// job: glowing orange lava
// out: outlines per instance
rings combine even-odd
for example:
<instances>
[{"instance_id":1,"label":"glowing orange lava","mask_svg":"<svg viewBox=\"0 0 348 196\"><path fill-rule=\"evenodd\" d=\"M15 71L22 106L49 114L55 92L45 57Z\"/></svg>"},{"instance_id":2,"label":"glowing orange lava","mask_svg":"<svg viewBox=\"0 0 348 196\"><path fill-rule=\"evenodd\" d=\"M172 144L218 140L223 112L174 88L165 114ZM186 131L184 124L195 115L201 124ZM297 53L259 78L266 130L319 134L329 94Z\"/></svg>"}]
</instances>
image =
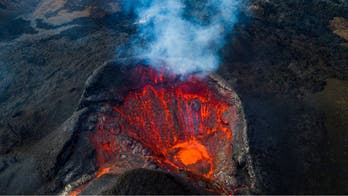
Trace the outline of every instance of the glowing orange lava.
<instances>
[{"instance_id":1,"label":"glowing orange lava","mask_svg":"<svg viewBox=\"0 0 348 196\"><path fill-rule=\"evenodd\" d=\"M201 160L208 159L209 161L209 156L207 152L206 151L205 147L199 144L183 143L175 146L173 147L177 147L181 148L179 152L178 151L177 156L181 162L185 165L189 165L194 164Z\"/></svg>"},{"instance_id":2,"label":"glowing orange lava","mask_svg":"<svg viewBox=\"0 0 348 196\"><path fill-rule=\"evenodd\" d=\"M231 97L220 94L207 78L200 78L195 76L189 77L183 80L175 76L166 74L147 67L139 66L131 74L132 85L128 94L123 97L122 104L116 105L105 105L106 109L111 106L112 112L99 113L98 123L91 137L96 149L98 163L100 170L96 177L109 172L118 173L139 167L147 167L147 162L151 160L162 169L176 173L184 172L184 173L224 184L227 180L220 174L224 172L229 176L232 162L232 134L233 124L237 115L236 108L227 100Z\"/></svg>"},{"instance_id":3,"label":"glowing orange lava","mask_svg":"<svg viewBox=\"0 0 348 196\"><path fill-rule=\"evenodd\" d=\"M104 168L101 168L96 175L96 178L98 178L103 175L109 173L111 169L108 167Z\"/></svg>"}]
</instances>

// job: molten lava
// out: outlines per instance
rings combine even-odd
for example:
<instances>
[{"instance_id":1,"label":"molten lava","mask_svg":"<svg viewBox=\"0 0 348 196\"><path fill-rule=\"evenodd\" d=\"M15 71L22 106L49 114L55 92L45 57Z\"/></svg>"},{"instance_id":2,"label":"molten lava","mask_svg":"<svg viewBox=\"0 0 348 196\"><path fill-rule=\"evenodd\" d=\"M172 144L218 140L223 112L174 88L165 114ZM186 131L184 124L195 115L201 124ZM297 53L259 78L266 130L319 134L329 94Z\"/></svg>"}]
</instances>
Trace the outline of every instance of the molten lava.
<instances>
[{"instance_id":1,"label":"molten lava","mask_svg":"<svg viewBox=\"0 0 348 196\"><path fill-rule=\"evenodd\" d=\"M209 79L193 76L183 79L177 76L169 74L164 71L157 71L151 68L143 66L137 66L131 73L128 93L124 95L120 104L112 105L105 103L104 107L110 109L103 109L98 115L98 121L94 133L90 136L96 150L99 169L96 178L106 173L121 173L130 169L142 167L146 168L155 165L163 170L185 175L189 178L202 179L230 187L229 177L233 174L232 157L232 133L237 116L237 109L230 100L231 97L216 89Z\"/></svg>"},{"instance_id":2,"label":"molten lava","mask_svg":"<svg viewBox=\"0 0 348 196\"><path fill-rule=\"evenodd\" d=\"M201 160L209 160L209 156L204 146L198 143L194 142L184 142L186 143L181 143L174 146L173 148L180 148L180 149L177 154L177 158L186 166L194 164Z\"/></svg>"}]
</instances>

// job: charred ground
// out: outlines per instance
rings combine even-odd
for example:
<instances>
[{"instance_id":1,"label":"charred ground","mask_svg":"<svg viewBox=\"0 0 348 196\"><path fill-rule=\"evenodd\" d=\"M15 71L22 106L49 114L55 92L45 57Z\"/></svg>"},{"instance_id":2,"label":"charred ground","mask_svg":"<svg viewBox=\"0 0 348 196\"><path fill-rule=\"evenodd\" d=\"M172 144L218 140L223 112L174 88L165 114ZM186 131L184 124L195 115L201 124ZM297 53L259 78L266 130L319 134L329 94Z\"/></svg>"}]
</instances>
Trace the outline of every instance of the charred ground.
<instances>
[{"instance_id":1,"label":"charred ground","mask_svg":"<svg viewBox=\"0 0 348 196\"><path fill-rule=\"evenodd\" d=\"M347 46L348 20L348 6L345 0L330 0L311 1L293 0L285 2L256 0L248 2L240 16L240 21L237 25L226 46L221 52L223 60L218 73L234 87L241 98L246 114L251 152L255 166L259 192L266 194L276 193L289 194L322 193L347 193L347 129L347 69L348 50ZM54 136L54 132L76 109L87 78L94 70L105 62L115 58L115 47L126 43L136 29L132 26L133 18L123 13L116 1L82 1L77 4L69 0L62 0L55 3L30 4L30 9L25 9L28 5L13 1L0 1L1 20L0 67L0 150L2 154L0 160L0 185L1 193L36 193L42 182L52 177L56 163L40 163L38 142L48 142L49 138ZM55 152L62 148L58 143L51 153L54 161ZM37 170L41 165L47 165L48 171ZM70 13L67 17L63 17L62 13ZM47 193L55 190L39 190Z\"/></svg>"}]
</instances>

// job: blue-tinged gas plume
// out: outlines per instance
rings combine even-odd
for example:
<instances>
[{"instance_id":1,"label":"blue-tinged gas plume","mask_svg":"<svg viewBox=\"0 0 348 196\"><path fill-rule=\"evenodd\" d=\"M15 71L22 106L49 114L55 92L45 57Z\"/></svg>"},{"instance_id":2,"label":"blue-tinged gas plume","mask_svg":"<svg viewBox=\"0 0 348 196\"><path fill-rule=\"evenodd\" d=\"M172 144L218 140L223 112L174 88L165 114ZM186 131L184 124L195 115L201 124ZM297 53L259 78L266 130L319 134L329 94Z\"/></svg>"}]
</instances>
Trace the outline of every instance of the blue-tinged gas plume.
<instances>
[{"instance_id":1,"label":"blue-tinged gas plume","mask_svg":"<svg viewBox=\"0 0 348 196\"><path fill-rule=\"evenodd\" d=\"M132 45L135 55L143 56L150 59L164 59L171 70L176 73L181 74L186 74L194 72L211 72L216 70L219 64L220 59L218 53L225 43L225 38L227 34L231 33L233 26L237 20L238 9L240 6L240 0L204 0L200 1L190 0L144 0L140 1L129 1L124 5L136 12L138 32ZM139 43L139 40L145 40L145 43Z\"/></svg>"}]
</instances>

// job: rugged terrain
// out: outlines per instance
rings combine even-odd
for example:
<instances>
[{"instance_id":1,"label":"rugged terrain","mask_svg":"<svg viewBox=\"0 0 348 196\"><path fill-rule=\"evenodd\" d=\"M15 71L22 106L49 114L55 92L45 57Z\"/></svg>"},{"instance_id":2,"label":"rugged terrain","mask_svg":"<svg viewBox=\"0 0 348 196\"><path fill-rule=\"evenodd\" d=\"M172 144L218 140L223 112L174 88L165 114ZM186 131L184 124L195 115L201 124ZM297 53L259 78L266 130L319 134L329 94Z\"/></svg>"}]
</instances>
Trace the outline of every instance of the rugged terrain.
<instances>
[{"instance_id":1,"label":"rugged terrain","mask_svg":"<svg viewBox=\"0 0 348 196\"><path fill-rule=\"evenodd\" d=\"M348 2L344 0L291 0L287 1L263 0L245 1L245 6L239 16L239 22L230 36L228 42L221 52L222 62L218 73L236 90L243 104L247 122L249 143L257 180L257 192L265 194L310 194L320 193L324 194L347 193L348 173L348 82ZM127 48L127 42L136 31L134 17L122 11L121 1L103 0L48 0L12 1L0 0L0 183L1 194L49 193L53 190L39 190L42 182L51 177L45 176L45 172L39 170L40 157L36 154L42 143L48 142L59 126L71 116L78 106L79 100L85 87L85 81L92 72L106 62L121 57L128 57L132 55L128 50L119 51L115 48Z\"/></svg>"}]
</instances>

